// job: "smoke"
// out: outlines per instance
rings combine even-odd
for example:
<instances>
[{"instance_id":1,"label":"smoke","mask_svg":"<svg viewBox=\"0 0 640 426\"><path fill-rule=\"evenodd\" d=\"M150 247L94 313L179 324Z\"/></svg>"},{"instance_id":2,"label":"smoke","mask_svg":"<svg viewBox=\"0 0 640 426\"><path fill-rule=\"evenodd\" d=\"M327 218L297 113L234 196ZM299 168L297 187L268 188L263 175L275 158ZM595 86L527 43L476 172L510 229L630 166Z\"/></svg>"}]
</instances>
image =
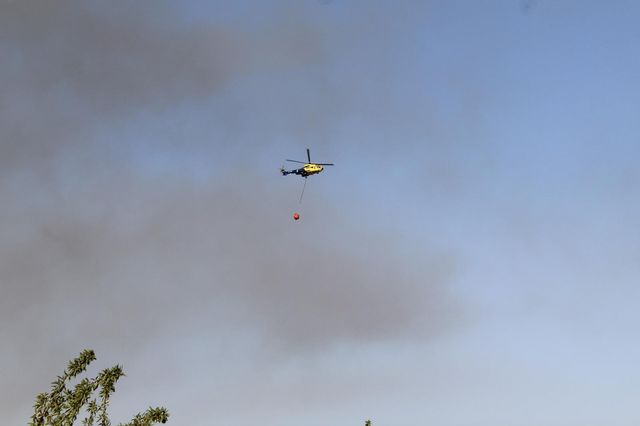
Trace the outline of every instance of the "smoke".
<instances>
[{"instance_id":1,"label":"smoke","mask_svg":"<svg viewBox=\"0 0 640 426\"><path fill-rule=\"evenodd\" d=\"M225 333L254 336L279 357L317 353L337 345L360 345L397 339L425 339L449 329L457 312L445 286L453 266L451 259L422 246L420 258L404 257L410 251L400 239L339 214L340 206L328 202L307 215L308 224L293 229L285 208L290 197L243 164L226 168L219 165L233 159L217 157L230 145L247 152L272 143L288 130L261 127L262 139L249 142L222 118L238 115L219 106L210 126L216 138L202 130L193 132L208 143L179 141L174 133L160 135L157 145L112 138L131 125L139 133L149 116L176 118L182 105L198 105L224 96L231 86L260 73L285 73L305 67L318 68L330 60L317 28L295 7L286 3L269 12L273 19L246 30L224 25L187 25L172 17L172 9L163 3L105 6L87 2L65 0L53 3L41 1L4 2L0 9L0 76L3 86L0 102L0 195L3 201L0 213L0 264L2 340L3 382L15 387L15 401L4 397L0 407L5 414L16 404L26 408L70 356L87 346L112 347L115 353L136 357L141 347L160 338L170 347L172 338L184 332L215 337ZM215 172L197 180L189 173L147 173L137 157L153 157L162 146L172 155L214 159ZM335 111L316 105L313 124L292 123L291 133L320 129ZM279 114L299 117L296 104L278 103ZM244 114L241 125L251 128L254 114Z\"/></svg>"}]
</instances>

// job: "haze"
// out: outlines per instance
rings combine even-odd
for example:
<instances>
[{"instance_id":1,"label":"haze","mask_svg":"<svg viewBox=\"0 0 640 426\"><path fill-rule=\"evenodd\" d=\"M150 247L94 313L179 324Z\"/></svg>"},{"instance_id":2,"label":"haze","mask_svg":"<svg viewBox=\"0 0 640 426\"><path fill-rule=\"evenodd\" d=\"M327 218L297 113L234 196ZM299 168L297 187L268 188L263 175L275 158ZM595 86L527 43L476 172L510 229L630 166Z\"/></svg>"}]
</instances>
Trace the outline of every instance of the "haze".
<instances>
[{"instance_id":1,"label":"haze","mask_svg":"<svg viewBox=\"0 0 640 426\"><path fill-rule=\"evenodd\" d=\"M637 425L639 290L640 255L639 84L640 3L629 1L285 1L257 2L154 1L120 2L22 0L0 4L0 378L2 424L27 424L34 399L81 349L94 348L98 358L90 373L120 363L126 372L112 400L114 425L153 404L168 407L171 425L361 425L370 418L375 426L556 426ZM303 179L278 174L285 158L303 159L308 147L314 160L337 164L308 180L303 204L297 204Z\"/></svg>"}]
</instances>

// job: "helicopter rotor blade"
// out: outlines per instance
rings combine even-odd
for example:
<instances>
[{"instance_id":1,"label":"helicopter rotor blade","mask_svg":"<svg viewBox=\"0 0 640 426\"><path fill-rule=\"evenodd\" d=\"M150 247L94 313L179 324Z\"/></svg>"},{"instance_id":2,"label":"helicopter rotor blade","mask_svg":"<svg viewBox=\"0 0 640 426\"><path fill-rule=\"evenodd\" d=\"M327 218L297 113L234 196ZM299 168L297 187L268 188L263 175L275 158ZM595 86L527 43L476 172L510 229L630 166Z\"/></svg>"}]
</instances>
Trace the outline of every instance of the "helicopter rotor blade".
<instances>
[{"instance_id":1,"label":"helicopter rotor blade","mask_svg":"<svg viewBox=\"0 0 640 426\"><path fill-rule=\"evenodd\" d=\"M334 166L334 163L315 163L313 164L324 166Z\"/></svg>"},{"instance_id":2,"label":"helicopter rotor blade","mask_svg":"<svg viewBox=\"0 0 640 426\"><path fill-rule=\"evenodd\" d=\"M308 163L311 163L310 156L310 151L308 147L307 149L306 152L307 150Z\"/></svg>"}]
</instances>

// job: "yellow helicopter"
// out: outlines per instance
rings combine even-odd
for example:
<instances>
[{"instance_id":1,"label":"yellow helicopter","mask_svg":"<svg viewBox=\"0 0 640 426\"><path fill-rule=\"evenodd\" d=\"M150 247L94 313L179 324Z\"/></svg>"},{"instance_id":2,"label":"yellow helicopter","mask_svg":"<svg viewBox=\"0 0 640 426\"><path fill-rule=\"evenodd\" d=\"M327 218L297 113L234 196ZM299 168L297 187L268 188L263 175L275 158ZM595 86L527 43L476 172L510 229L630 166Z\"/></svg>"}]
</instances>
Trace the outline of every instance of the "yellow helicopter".
<instances>
[{"instance_id":1,"label":"yellow helicopter","mask_svg":"<svg viewBox=\"0 0 640 426\"><path fill-rule=\"evenodd\" d=\"M287 159L286 161L304 164L304 166L298 169L290 170L285 170L283 166L280 170L283 176L287 175L292 174L300 175L306 179L308 176L322 172L324 170L324 166L333 166L333 163L312 163L310 157L310 151L308 148L307 151L308 162Z\"/></svg>"}]
</instances>

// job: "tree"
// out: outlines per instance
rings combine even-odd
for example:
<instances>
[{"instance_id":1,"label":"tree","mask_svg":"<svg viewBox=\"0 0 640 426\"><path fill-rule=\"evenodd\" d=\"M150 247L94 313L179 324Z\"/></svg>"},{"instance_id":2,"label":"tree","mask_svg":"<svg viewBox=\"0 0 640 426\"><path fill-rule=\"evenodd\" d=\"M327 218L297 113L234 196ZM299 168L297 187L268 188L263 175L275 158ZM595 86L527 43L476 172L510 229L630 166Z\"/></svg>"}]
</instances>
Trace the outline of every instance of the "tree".
<instances>
[{"instance_id":1,"label":"tree","mask_svg":"<svg viewBox=\"0 0 640 426\"><path fill-rule=\"evenodd\" d=\"M86 378L81 380L71 390L69 382L85 371L90 363L97 359L93 350L83 350L78 357L70 361L62 376L58 376L56 380L52 383L50 392L38 394L34 407L34 413L31 418L30 426L73 426L84 407L86 416L81 423L85 426L111 426L107 411L111 395L115 390L115 384L124 374L122 367L118 365L102 371L94 378ZM150 408L143 413L139 413L129 422L118 426L150 426L156 423L167 423L169 412L163 407Z\"/></svg>"}]
</instances>

